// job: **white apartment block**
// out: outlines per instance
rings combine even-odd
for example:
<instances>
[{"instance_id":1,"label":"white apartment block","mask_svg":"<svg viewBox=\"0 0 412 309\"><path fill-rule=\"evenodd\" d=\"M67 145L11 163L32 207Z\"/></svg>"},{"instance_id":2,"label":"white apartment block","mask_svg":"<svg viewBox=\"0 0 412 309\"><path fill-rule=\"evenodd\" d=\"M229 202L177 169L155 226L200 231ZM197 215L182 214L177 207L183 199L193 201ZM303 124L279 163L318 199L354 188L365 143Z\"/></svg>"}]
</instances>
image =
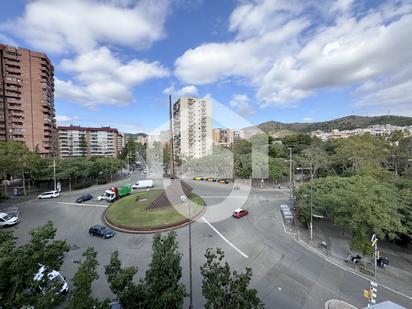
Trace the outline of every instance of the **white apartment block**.
<instances>
[{"instance_id":1,"label":"white apartment block","mask_svg":"<svg viewBox=\"0 0 412 309\"><path fill-rule=\"evenodd\" d=\"M108 157L115 157L120 154L124 146L124 139L122 134L116 129L108 127L96 128L92 128L76 126L72 126L64 127L58 127L59 137L59 153L60 157L74 157L85 156L89 157L93 156Z\"/></svg>"},{"instance_id":2,"label":"white apartment block","mask_svg":"<svg viewBox=\"0 0 412 309\"><path fill-rule=\"evenodd\" d=\"M173 132L174 154L175 160L177 160L183 156L184 157L200 158L212 153L212 104L209 100L190 97L180 97L173 105Z\"/></svg>"}]
</instances>

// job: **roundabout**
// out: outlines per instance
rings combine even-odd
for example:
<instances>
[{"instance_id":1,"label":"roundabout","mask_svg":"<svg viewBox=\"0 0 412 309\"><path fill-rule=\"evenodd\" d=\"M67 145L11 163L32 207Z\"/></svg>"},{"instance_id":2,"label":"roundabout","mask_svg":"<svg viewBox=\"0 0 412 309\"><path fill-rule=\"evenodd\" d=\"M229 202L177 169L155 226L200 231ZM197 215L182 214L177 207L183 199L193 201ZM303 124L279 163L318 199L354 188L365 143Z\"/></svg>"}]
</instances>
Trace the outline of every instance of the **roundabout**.
<instances>
[{"instance_id":1,"label":"roundabout","mask_svg":"<svg viewBox=\"0 0 412 309\"><path fill-rule=\"evenodd\" d=\"M141 192L127 196L111 204L105 211L104 218L108 225L123 232L136 233L155 233L178 228L186 225L189 221L189 208L190 206L191 216L194 220L203 214L205 208L203 199L199 196L193 193L188 194L189 201L170 204L164 207L154 208L150 206L164 194L164 190L160 189L155 189Z\"/></svg>"}]
</instances>

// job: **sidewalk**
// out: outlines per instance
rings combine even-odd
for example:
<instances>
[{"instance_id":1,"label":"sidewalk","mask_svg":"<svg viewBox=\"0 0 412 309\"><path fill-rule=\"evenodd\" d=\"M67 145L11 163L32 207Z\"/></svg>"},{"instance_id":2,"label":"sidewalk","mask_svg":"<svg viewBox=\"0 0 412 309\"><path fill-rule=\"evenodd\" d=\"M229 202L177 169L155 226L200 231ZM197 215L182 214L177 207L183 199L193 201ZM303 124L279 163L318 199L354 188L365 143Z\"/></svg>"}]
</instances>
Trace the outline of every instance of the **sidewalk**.
<instances>
[{"instance_id":1,"label":"sidewalk","mask_svg":"<svg viewBox=\"0 0 412 309\"><path fill-rule=\"evenodd\" d=\"M373 275L373 256L362 257L365 259L365 266L370 273L361 272L358 265L351 263L344 263L348 253L357 253L351 251L349 247L350 237L349 233L344 231L340 228L326 221L318 222L314 221L313 240L309 239L309 231L299 223L296 224L298 240L307 244L317 252L323 255L332 261L370 279L412 297L412 247L404 248L394 245L387 241L380 241L378 247L381 256L385 256L389 258L390 262L389 267L385 269L377 267L377 272L376 279ZM327 245L327 250L318 246L323 240Z\"/></svg>"}]
</instances>

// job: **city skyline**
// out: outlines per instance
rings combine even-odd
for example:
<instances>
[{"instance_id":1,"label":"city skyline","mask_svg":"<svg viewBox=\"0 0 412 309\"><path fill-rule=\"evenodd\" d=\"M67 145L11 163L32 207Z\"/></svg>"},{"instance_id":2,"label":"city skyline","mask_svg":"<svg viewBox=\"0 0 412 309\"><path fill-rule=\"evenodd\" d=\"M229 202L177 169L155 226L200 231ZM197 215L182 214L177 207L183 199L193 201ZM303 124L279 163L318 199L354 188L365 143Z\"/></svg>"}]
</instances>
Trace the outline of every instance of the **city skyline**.
<instances>
[{"instance_id":1,"label":"city skyline","mask_svg":"<svg viewBox=\"0 0 412 309\"><path fill-rule=\"evenodd\" d=\"M149 1L132 2L128 1L71 1L67 3L51 1L18 1L0 4L0 43L23 47L46 53L55 67L57 120L59 125L104 126L116 127L123 132L148 132L168 119L168 94L172 94L174 102L181 95L205 97L221 103L256 124L271 120L286 122L307 122L328 120L351 114L364 115L379 115L383 114L410 115L411 56L409 52L412 41L404 30L412 26L412 9L408 3L400 1L357 2L349 1L328 2L321 7L313 3L307 4L264 0L247 3L234 1L209 5L204 1L162 1L155 5ZM397 59L386 57L397 50ZM111 21L117 27L107 27L106 20ZM84 12L97 12L92 16ZM69 17L76 16L76 23Z\"/></svg>"}]
</instances>

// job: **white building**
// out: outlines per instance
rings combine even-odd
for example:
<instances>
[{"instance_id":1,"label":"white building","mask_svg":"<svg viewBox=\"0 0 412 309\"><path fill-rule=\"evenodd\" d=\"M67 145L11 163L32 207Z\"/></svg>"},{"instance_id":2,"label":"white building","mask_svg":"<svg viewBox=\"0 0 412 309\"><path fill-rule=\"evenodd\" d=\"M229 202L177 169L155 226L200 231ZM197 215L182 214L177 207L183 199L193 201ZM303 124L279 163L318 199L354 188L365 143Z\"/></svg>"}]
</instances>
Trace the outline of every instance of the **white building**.
<instances>
[{"instance_id":1,"label":"white building","mask_svg":"<svg viewBox=\"0 0 412 309\"><path fill-rule=\"evenodd\" d=\"M124 145L123 135L119 133L117 129L108 127L94 128L75 126L61 126L58 127L59 137L59 153L60 157L96 156L111 157L115 157L120 154Z\"/></svg>"},{"instance_id":2,"label":"white building","mask_svg":"<svg viewBox=\"0 0 412 309\"><path fill-rule=\"evenodd\" d=\"M207 99L202 99L191 97L182 97L173 104L173 133L174 153L175 161L182 157L187 157L200 158L212 153L212 103Z\"/></svg>"}]
</instances>

